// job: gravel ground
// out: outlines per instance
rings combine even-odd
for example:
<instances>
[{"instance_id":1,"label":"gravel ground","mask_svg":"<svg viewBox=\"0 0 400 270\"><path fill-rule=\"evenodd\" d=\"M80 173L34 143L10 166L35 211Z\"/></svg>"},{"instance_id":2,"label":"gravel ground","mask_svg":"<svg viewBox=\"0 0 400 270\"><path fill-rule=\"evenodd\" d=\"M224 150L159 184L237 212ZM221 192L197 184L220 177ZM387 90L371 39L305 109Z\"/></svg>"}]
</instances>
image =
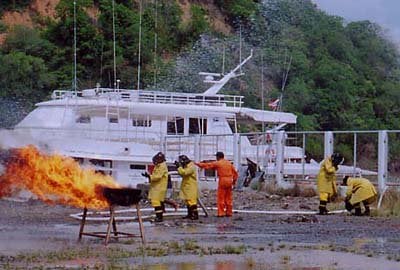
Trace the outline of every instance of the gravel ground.
<instances>
[{"instance_id":1,"label":"gravel ground","mask_svg":"<svg viewBox=\"0 0 400 270\"><path fill-rule=\"evenodd\" d=\"M337 214L325 216L311 215L283 215L235 213L233 218L216 218L212 210L208 218L201 216L199 221L188 221L175 217L167 217L165 222L161 225L145 222L146 247L144 253L138 239L113 241L106 248L101 239L86 237L78 244L79 221L69 216L81 212L81 209L56 205L49 206L37 200L17 201L2 199L0 203L0 268L79 268L84 266L105 269L121 266L134 269L353 269L400 269L400 218L364 217L357 217L344 214ZM318 197L296 197L273 195L249 190L244 192L235 192L234 199L235 209L268 210L288 211L293 210L310 211L318 208ZM207 207L215 207L215 191L204 191L202 200ZM105 231L106 222L93 222L87 224L86 229ZM118 223L118 228L123 231L132 230L137 231L137 223Z\"/></svg>"}]
</instances>

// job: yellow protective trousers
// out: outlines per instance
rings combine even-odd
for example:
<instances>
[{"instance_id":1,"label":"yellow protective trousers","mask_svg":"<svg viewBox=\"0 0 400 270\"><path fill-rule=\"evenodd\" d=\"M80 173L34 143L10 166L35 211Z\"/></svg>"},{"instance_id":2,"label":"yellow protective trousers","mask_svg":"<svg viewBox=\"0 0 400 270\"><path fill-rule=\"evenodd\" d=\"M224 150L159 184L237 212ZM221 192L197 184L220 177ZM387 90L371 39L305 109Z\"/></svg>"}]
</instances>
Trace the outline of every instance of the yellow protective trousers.
<instances>
[{"instance_id":1,"label":"yellow protective trousers","mask_svg":"<svg viewBox=\"0 0 400 270\"><path fill-rule=\"evenodd\" d=\"M190 206L197 205L197 200L192 199L189 199L185 200L186 205L190 207Z\"/></svg>"},{"instance_id":2,"label":"yellow protective trousers","mask_svg":"<svg viewBox=\"0 0 400 270\"><path fill-rule=\"evenodd\" d=\"M320 200L320 201L324 201L328 202L330 196L329 195L331 194L324 192L320 192L319 196Z\"/></svg>"}]
</instances>

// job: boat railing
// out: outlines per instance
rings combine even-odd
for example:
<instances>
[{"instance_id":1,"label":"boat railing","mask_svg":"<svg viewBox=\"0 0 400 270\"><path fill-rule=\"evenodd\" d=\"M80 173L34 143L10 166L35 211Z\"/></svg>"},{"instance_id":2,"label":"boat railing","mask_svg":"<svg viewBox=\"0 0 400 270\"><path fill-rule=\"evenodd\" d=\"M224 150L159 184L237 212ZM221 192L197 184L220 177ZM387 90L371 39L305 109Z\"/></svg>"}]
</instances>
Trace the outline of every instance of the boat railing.
<instances>
[{"instance_id":1,"label":"boat railing","mask_svg":"<svg viewBox=\"0 0 400 270\"><path fill-rule=\"evenodd\" d=\"M86 89L81 91L59 90L54 90L52 96L53 99L75 98L85 98L89 99L100 98L106 98L116 100L132 101L136 102L149 103L168 104L191 105L214 106L218 106L241 107L243 103L243 96L233 95L220 95L218 94L210 96L201 94L157 91L143 90L117 89L107 88L94 88L90 89Z\"/></svg>"}]
</instances>

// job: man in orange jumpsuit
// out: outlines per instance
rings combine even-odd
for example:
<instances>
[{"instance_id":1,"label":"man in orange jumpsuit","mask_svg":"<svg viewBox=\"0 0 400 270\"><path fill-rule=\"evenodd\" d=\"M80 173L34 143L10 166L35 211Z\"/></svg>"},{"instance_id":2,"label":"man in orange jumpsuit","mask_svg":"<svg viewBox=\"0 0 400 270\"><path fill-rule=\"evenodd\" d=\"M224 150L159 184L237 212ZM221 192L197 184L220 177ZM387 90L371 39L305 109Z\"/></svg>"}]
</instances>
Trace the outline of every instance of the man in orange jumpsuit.
<instances>
[{"instance_id":1,"label":"man in orange jumpsuit","mask_svg":"<svg viewBox=\"0 0 400 270\"><path fill-rule=\"evenodd\" d=\"M199 167L205 169L212 169L216 170L219 179L218 183L217 198L217 203L218 209L217 216L222 217L226 216L228 217L232 216L233 205L232 198L232 190L235 185L238 178L238 174L235 168L230 161L224 159L224 152L217 152L216 157L217 161L211 162L206 162L194 163Z\"/></svg>"}]
</instances>

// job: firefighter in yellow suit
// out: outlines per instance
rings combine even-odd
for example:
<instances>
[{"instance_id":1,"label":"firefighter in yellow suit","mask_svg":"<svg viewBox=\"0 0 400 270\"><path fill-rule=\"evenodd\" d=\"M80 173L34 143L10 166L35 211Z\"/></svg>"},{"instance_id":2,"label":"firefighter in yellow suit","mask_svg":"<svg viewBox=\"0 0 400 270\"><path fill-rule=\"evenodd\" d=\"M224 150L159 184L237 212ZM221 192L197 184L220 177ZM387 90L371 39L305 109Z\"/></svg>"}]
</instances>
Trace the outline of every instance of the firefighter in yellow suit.
<instances>
[{"instance_id":1,"label":"firefighter in yellow suit","mask_svg":"<svg viewBox=\"0 0 400 270\"><path fill-rule=\"evenodd\" d=\"M166 195L168 180L168 169L166 164L166 160L164 155L162 152L158 152L152 159L154 165L155 165L154 169L150 175L146 172L141 175L149 178L150 184L149 196L148 197L151 201L151 203L154 208L156 216L155 222L163 222L163 208L164 200Z\"/></svg>"},{"instance_id":2,"label":"firefighter in yellow suit","mask_svg":"<svg viewBox=\"0 0 400 270\"><path fill-rule=\"evenodd\" d=\"M377 193L375 188L369 180L365 178L353 178L346 175L343 179L343 185L347 186L347 189L345 203L346 208L350 213L352 209L355 209L355 216L362 216L361 209L361 202L363 203L365 210L363 215L370 216L370 210L369 205L377 200Z\"/></svg>"},{"instance_id":3,"label":"firefighter in yellow suit","mask_svg":"<svg viewBox=\"0 0 400 270\"><path fill-rule=\"evenodd\" d=\"M344 159L342 155L338 153L333 153L331 156L324 159L321 165L320 170L317 177L317 184L320 201L319 208L319 214L322 215L328 214L327 205L328 202L333 200L337 196L336 173L338 169L338 165L342 163Z\"/></svg>"},{"instance_id":4,"label":"firefighter in yellow suit","mask_svg":"<svg viewBox=\"0 0 400 270\"><path fill-rule=\"evenodd\" d=\"M198 191L197 179L196 168L193 162L185 155L180 155L178 159L180 160L174 162L177 167L178 173L182 178L179 196L181 199L185 201L187 207L188 213L184 218L187 218L193 220L198 220L198 211L197 207Z\"/></svg>"}]
</instances>

